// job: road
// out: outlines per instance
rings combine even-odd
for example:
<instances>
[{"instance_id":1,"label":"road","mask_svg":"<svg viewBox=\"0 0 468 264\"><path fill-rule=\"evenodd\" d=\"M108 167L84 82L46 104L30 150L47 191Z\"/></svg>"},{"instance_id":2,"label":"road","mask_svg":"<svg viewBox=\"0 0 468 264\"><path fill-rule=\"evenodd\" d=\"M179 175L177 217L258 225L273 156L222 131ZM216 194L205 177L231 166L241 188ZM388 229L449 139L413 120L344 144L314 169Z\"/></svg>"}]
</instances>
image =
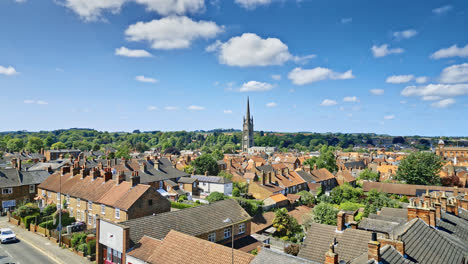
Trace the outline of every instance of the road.
<instances>
[{"instance_id":1,"label":"road","mask_svg":"<svg viewBox=\"0 0 468 264\"><path fill-rule=\"evenodd\" d=\"M4 264L9 263L21 264L50 263L55 263L53 260L28 244L22 241L20 241L15 243L3 244L0 245L0 263Z\"/></svg>"}]
</instances>

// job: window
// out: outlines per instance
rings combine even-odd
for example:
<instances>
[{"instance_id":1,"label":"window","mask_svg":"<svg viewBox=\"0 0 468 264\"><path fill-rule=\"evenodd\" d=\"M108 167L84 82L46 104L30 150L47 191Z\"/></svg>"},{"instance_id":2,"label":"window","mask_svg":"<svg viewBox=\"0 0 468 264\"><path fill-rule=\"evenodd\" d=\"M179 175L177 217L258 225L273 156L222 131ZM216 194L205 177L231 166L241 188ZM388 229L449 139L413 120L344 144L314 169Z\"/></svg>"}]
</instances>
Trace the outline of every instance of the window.
<instances>
[{"instance_id":1,"label":"window","mask_svg":"<svg viewBox=\"0 0 468 264\"><path fill-rule=\"evenodd\" d=\"M88 201L88 210L92 210L92 201Z\"/></svg>"},{"instance_id":2,"label":"window","mask_svg":"<svg viewBox=\"0 0 468 264\"><path fill-rule=\"evenodd\" d=\"M68 194L66 197L66 203L69 204L70 204L70 197Z\"/></svg>"},{"instance_id":3,"label":"window","mask_svg":"<svg viewBox=\"0 0 468 264\"><path fill-rule=\"evenodd\" d=\"M73 208L69 208L69 216L72 217L73 217Z\"/></svg>"},{"instance_id":4,"label":"window","mask_svg":"<svg viewBox=\"0 0 468 264\"><path fill-rule=\"evenodd\" d=\"M194 188L196 188L196 182L194 182L193 185Z\"/></svg>"},{"instance_id":5,"label":"window","mask_svg":"<svg viewBox=\"0 0 468 264\"><path fill-rule=\"evenodd\" d=\"M2 190L2 194L6 195L7 194L12 194L12 188L3 188Z\"/></svg>"},{"instance_id":6,"label":"window","mask_svg":"<svg viewBox=\"0 0 468 264\"><path fill-rule=\"evenodd\" d=\"M226 238L230 238L231 236L231 228L225 228L224 231L224 236L225 240Z\"/></svg>"},{"instance_id":7,"label":"window","mask_svg":"<svg viewBox=\"0 0 468 264\"><path fill-rule=\"evenodd\" d=\"M78 209L77 212L76 218L79 222L80 218L80 212Z\"/></svg>"},{"instance_id":8,"label":"window","mask_svg":"<svg viewBox=\"0 0 468 264\"><path fill-rule=\"evenodd\" d=\"M103 204L101 204L101 214L104 215L105 215L105 205Z\"/></svg>"},{"instance_id":9,"label":"window","mask_svg":"<svg viewBox=\"0 0 468 264\"><path fill-rule=\"evenodd\" d=\"M57 201L60 201L61 195L61 193L57 193Z\"/></svg>"},{"instance_id":10,"label":"window","mask_svg":"<svg viewBox=\"0 0 468 264\"><path fill-rule=\"evenodd\" d=\"M96 215L93 215L93 228L96 228Z\"/></svg>"},{"instance_id":11,"label":"window","mask_svg":"<svg viewBox=\"0 0 468 264\"><path fill-rule=\"evenodd\" d=\"M149 199L148 202L148 206L152 206L153 204L153 203L152 199Z\"/></svg>"},{"instance_id":12,"label":"window","mask_svg":"<svg viewBox=\"0 0 468 264\"><path fill-rule=\"evenodd\" d=\"M61 203L58 203L57 206L56 206L58 210L60 210L62 206Z\"/></svg>"},{"instance_id":13,"label":"window","mask_svg":"<svg viewBox=\"0 0 468 264\"><path fill-rule=\"evenodd\" d=\"M80 207L80 198L77 198L77 207Z\"/></svg>"},{"instance_id":14,"label":"window","mask_svg":"<svg viewBox=\"0 0 468 264\"><path fill-rule=\"evenodd\" d=\"M241 223L240 225L239 223L238 230L238 234L242 234L245 233L245 223Z\"/></svg>"},{"instance_id":15,"label":"window","mask_svg":"<svg viewBox=\"0 0 468 264\"><path fill-rule=\"evenodd\" d=\"M216 233L214 232L208 235L208 241L213 242L217 241L216 240Z\"/></svg>"},{"instance_id":16,"label":"window","mask_svg":"<svg viewBox=\"0 0 468 264\"><path fill-rule=\"evenodd\" d=\"M35 193L35 185L29 185L29 192L31 193Z\"/></svg>"},{"instance_id":17,"label":"window","mask_svg":"<svg viewBox=\"0 0 468 264\"><path fill-rule=\"evenodd\" d=\"M42 190L42 192L41 192L43 197L45 197L46 196L45 191L46 190Z\"/></svg>"},{"instance_id":18,"label":"window","mask_svg":"<svg viewBox=\"0 0 468 264\"><path fill-rule=\"evenodd\" d=\"M120 219L120 209L116 208L115 211L115 217L116 219Z\"/></svg>"},{"instance_id":19,"label":"window","mask_svg":"<svg viewBox=\"0 0 468 264\"><path fill-rule=\"evenodd\" d=\"M163 183L161 180L159 183L159 189L163 189Z\"/></svg>"},{"instance_id":20,"label":"window","mask_svg":"<svg viewBox=\"0 0 468 264\"><path fill-rule=\"evenodd\" d=\"M88 225L91 225L93 221L93 217L92 214L88 214Z\"/></svg>"},{"instance_id":21,"label":"window","mask_svg":"<svg viewBox=\"0 0 468 264\"><path fill-rule=\"evenodd\" d=\"M81 211L81 221L84 221L85 219L84 211Z\"/></svg>"},{"instance_id":22,"label":"window","mask_svg":"<svg viewBox=\"0 0 468 264\"><path fill-rule=\"evenodd\" d=\"M48 195L48 197L51 198L51 192L49 190Z\"/></svg>"}]
</instances>

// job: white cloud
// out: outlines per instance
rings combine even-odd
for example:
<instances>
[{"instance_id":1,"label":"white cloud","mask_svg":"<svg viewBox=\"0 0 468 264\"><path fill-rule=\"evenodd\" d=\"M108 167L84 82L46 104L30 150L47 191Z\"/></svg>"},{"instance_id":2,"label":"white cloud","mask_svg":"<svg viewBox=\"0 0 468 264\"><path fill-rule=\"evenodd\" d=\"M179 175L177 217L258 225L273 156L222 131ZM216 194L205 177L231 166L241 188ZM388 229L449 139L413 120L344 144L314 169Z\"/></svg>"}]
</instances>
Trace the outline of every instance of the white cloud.
<instances>
[{"instance_id":1,"label":"white cloud","mask_svg":"<svg viewBox=\"0 0 468 264\"><path fill-rule=\"evenodd\" d=\"M240 36L233 37L224 43L218 41L205 49L208 51L214 51L218 52L218 58L220 63L232 66L246 67L247 66L258 66L281 65L290 60L295 59L288 50L288 46L280 40L276 38L271 38L263 39L257 35L252 33L245 33Z\"/></svg>"},{"instance_id":2,"label":"white cloud","mask_svg":"<svg viewBox=\"0 0 468 264\"><path fill-rule=\"evenodd\" d=\"M389 49L389 45L388 44L384 44L380 46L373 45L371 49L372 52L374 57L377 58L383 57L392 54L399 54L404 52L404 49L400 48L395 48Z\"/></svg>"},{"instance_id":3,"label":"white cloud","mask_svg":"<svg viewBox=\"0 0 468 264\"><path fill-rule=\"evenodd\" d=\"M408 101L402 100L401 99L400 104L406 104L407 102Z\"/></svg>"},{"instance_id":4,"label":"white cloud","mask_svg":"<svg viewBox=\"0 0 468 264\"><path fill-rule=\"evenodd\" d=\"M445 108L455 103L455 100L451 98L446 98L448 99L444 99L437 102L432 103L431 106L437 108Z\"/></svg>"},{"instance_id":5,"label":"white cloud","mask_svg":"<svg viewBox=\"0 0 468 264\"><path fill-rule=\"evenodd\" d=\"M422 99L424 101L433 101L439 100L443 99L439 96L436 96L430 95L428 96L423 96Z\"/></svg>"},{"instance_id":6,"label":"white cloud","mask_svg":"<svg viewBox=\"0 0 468 264\"><path fill-rule=\"evenodd\" d=\"M158 80L153 78L147 77L140 75L138 76L136 76L135 79L136 80L140 82L151 83L157 83L158 81Z\"/></svg>"},{"instance_id":7,"label":"white cloud","mask_svg":"<svg viewBox=\"0 0 468 264\"><path fill-rule=\"evenodd\" d=\"M352 22L352 18L342 18L341 21L342 24L347 24Z\"/></svg>"},{"instance_id":8,"label":"white cloud","mask_svg":"<svg viewBox=\"0 0 468 264\"><path fill-rule=\"evenodd\" d=\"M271 108L272 107L276 107L278 104L274 102L270 102L266 104L266 106Z\"/></svg>"},{"instance_id":9,"label":"white cloud","mask_svg":"<svg viewBox=\"0 0 468 264\"><path fill-rule=\"evenodd\" d=\"M149 111L153 111L158 110L158 107L154 106L148 106L147 109Z\"/></svg>"},{"instance_id":10,"label":"white cloud","mask_svg":"<svg viewBox=\"0 0 468 264\"><path fill-rule=\"evenodd\" d=\"M460 48L456 45L454 45L448 48L438 50L431 55L431 58L436 59L446 58L455 57L468 57L468 44L464 46L466 47L460 47Z\"/></svg>"},{"instance_id":11,"label":"white cloud","mask_svg":"<svg viewBox=\"0 0 468 264\"><path fill-rule=\"evenodd\" d=\"M277 74L278 75L271 75L271 78L278 81L281 80L281 75Z\"/></svg>"},{"instance_id":12,"label":"white cloud","mask_svg":"<svg viewBox=\"0 0 468 264\"><path fill-rule=\"evenodd\" d=\"M463 83L468 82L468 63L462 63L464 64L454 65L444 68L440 76L440 82L445 83Z\"/></svg>"},{"instance_id":13,"label":"white cloud","mask_svg":"<svg viewBox=\"0 0 468 264\"><path fill-rule=\"evenodd\" d=\"M412 37L413 37L419 33L415 30L413 29L409 29L407 30L394 32L392 36L399 40L402 39L408 39Z\"/></svg>"},{"instance_id":14,"label":"white cloud","mask_svg":"<svg viewBox=\"0 0 468 264\"><path fill-rule=\"evenodd\" d=\"M170 111L174 110L178 110L179 108L175 106L168 106L164 107L165 110L169 110Z\"/></svg>"},{"instance_id":15,"label":"white cloud","mask_svg":"<svg viewBox=\"0 0 468 264\"><path fill-rule=\"evenodd\" d=\"M235 0L235 3L246 9L248 9L252 10L261 5L266 5L270 4L272 0Z\"/></svg>"},{"instance_id":16,"label":"white cloud","mask_svg":"<svg viewBox=\"0 0 468 264\"><path fill-rule=\"evenodd\" d=\"M263 91L267 91L272 89L273 87L274 86L270 84L265 82L251 81L248 82L243 84L241 88L240 89L241 92Z\"/></svg>"},{"instance_id":17,"label":"white cloud","mask_svg":"<svg viewBox=\"0 0 468 264\"><path fill-rule=\"evenodd\" d=\"M312 54L308 55L302 56L293 56L293 59L292 59L295 63L300 64L305 64L311 59L316 58L316 55Z\"/></svg>"},{"instance_id":18,"label":"white cloud","mask_svg":"<svg viewBox=\"0 0 468 264\"><path fill-rule=\"evenodd\" d=\"M5 67L0 65L0 74L6 75L9 76L14 75L19 73L11 66Z\"/></svg>"},{"instance_id":19,"label":"white cloud","mask_svg":"<svg viewBox=\"0 0 468 264\"><path fill-rule=\"evenodd\" d=\"M36 102L33 100L24 100L24 103L27 104L32 104Z\"/></svg>"},{"instance_id":20,"label":"white cloud","mask_svg":"<svg viewBox=\"0 0 468 264\"><path fill-rule=\"evenodd\" d=\"M193 105L191 105L186 108L189 110L193 110L198 111L203 110L206 108L202 106Z\"/></svg>"},{"instance_id":21,"label":"white cloud","mask_svg":"<svg viewBox=\"0 0 468 264\"><path fill-rule=\"evenodd\" d=\"M384 119L387 120L391 120L395 118L395 115L391 114L393 115L388 115L384 116Z\"/></svg>"},{"instance_id":22,"label":"white cloud","mask_svg":"<svg viewBox=\"0 0 468 264\"><path fill-rule=\"evenodd\" d=\"M41 105L48 105L48 102L40 100L39 100L35 102L38 104Z\"/></svg>"},{"instance_id":23,"label":"white cloud","mask_svg":"<svg viewBox=\"0 0 468 264\"><path fill-rule=\"evenodd\" d=\"M226 114L232 114L232 110L224 110L223 113Z\"/></svg>"},{"instance_id":24,"label":"white cloud","mask_svg":"<svg viewBox=\"0 0 468 264\"><path fill-rule=\"evenodd\" d=\"M324 99L320 105L323 106L332 106L337 105L337 102L334 100L328 99Z\"/></svg>"},{"instance_id":25,"label":"white cloud","mask_svg":"<svg viewBox=\"0 0 468 264\"><path fill-rule=\"evenodd\" d=\"M348 96L343 98L343 102L352 102L356 103L360 101L359 100L356 96Z\"/></svg>"},{"instance_id":26,"label":"white cloud","mask_svg":"<svg viewBox=\"0 0 468 264\"><path fill-rule=\"evenodd\" d=\"M425 83L427 82L429 78L424 76L419 76L421 77L416 77L415 79L416 83L421 83L419 84Z\"/></svg>"},{"instance_id":27,"label":"white cloud","mask_svg":"<svg viewBox=\"0 0 468 264\"><path fill-rule=\"evenodd\" d=\"M144 57L152 57L152 54L151 54L145 50L139 49L134 49L134 50L126 48L127 47L122 47L115 49L115 55L119 55L120 56L137 58Z\"/></svg>"},{"instance_id":28,"label":"white cloud","mask_svg":"<svg viewBox=\"0 0 468 264\"><path fill-rule=\"evenodd\" d=\"M24 100L23 102L26 104L33 104L44 105L48 105L48 102L41 100Z\"/></svg>"},{"instance_id":29,"label":"white cloud","mask_svg":"<svg viewBox=\"0 0 468 264\"><path fill-rule=\"evenodd\" d=\"M391 83L398 84L410 82L414 77L414 75L395 75L387 78L386 81L387 83Z\"/></svg>"},{"instance_id":30,"label":"white cloud","mask_svg":"<svg viewBox=\"0 0 468 264\"><path fill-rule=\"evenodd\" d=\"M432 12L437 15L441 15L446 13L452 9L453 7L450 5L446 5L438 8L433 9Z\"/></svg>"},{"instance_id":31,"label":"white cloud","mask_svg":"<svg viewBox=\"0 0 468 264\"><path fill-rule=\"evenodd\" d=\"M116 14L120 12L121 8L125 3L134 2L145 5L148 11L154 11L162 15L174 15L172 14L182 15L186 13L194 13L202 11L205 9L204 0L57 0L56 2L70 9L80 16L84 20L88 22L102 19L102 12L109 12Z\"/></svg>"},{"instance_id":32,"label":"white cloud","mask_svg":"<svg viewBox=\"0 0 468 264\"><path fill-rule=\"evenodd\" d=\"M15 2L19 3L23 3L27 1L25 0L15 0Z\"/></svg>"},{"instance_id":33,"label":"white cloud","mask_svg":"<svg viewBox=\"0 0 468 264\"><path fill-rule=\"evenodd\" d=\"M126 29L125 34L129 41L146 41L150 43L152 48L157 49L166 49L164 50L175 49L188 48L194 40L201 38L207 39L212 38L224 30L223 26L218 26L215 22L209 21L196 21L184 16L170 16L148 22L138 22L135 24L131 25Z\"/></svg>"},{"instance_id":34,"label":"white cloud","mask_svg":"<svg viewBox=\"0 0 468 264\"><path fill-rule=\"evenodd\" d=\"M457 96L468 95L468 84L430 84L423 86L408 86L402 90L401 94L408 97L411 96L417 96L421 97L428 96L435 96L448 97Z\"/></svg>"},{"instance_id":35,"label":"white cloud","mask_svg":"<svg viewBox=\"0 0 468 264\"><path fill-rule=\"evenodd\" d=\"M308 84L319 81L328 79L333 80L352 79L356 77L352 73L352 69L342 73L335 72L327 68L318 67L311 69L303 69L299 67L294 69L288 74L288 78L296 85L303 85Z\"/></svg>"},{"instance_id":36,"label":"white cloud","mask_svg":"<svg viewBox=\"0 0 468 264\"><path fill-rule=\"evenodd\" d=\"M383 95L384 93L384 89L371 89L370 92L374 95Z\"/></svg>"}]
</instances>

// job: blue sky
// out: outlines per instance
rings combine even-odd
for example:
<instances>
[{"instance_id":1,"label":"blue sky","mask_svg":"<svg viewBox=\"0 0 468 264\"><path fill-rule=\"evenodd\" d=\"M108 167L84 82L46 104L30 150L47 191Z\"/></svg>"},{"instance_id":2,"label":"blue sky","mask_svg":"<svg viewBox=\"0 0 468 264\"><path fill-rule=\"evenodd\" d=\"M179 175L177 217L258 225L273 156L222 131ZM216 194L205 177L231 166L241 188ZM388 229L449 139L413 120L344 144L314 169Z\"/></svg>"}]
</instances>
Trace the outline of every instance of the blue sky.
<instances>
[{"instance_id":1,"label":"blue sky","mask_svg":"<svg viewBox=\"0 0 468 264\"><path fill-rule=\"evenodd\" d=\"M370 132L397 135L466 135L468 96L468 1L436 1L239 0L0 0L0 98L4 111L0 118L0 131L28 129L32 131L76 127L86 127L109 131L154 130L189 130L223 128L241 128L246 98L250 96L256 131Z\"/></svg>"}]
</instances>

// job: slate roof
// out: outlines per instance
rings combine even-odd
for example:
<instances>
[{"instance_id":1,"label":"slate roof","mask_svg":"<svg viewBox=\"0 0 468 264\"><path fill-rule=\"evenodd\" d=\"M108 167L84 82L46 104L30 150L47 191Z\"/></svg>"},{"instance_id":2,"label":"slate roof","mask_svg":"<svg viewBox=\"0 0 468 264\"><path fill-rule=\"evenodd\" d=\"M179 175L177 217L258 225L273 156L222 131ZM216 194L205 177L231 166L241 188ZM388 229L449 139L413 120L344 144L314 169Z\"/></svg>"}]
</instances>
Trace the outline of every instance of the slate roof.
<instances>
[{"instance_id":1,"label":"slate roof","mask_svg":"<svg viewBox=\"0 0 468 264\"><path fill-rule=\"evenodd\" d=\"M21 184L19 177L18 170L14 168L12 169L0 169L0 187L13 187L20 186Z\"/></svg>"},{"instance_id":2,"label":"slate roof","mask_svg":"<svg viewBox=\"0 0 468 264\"><path fill-rule=\"evenodd\" d=\"M408 264L415 263L407 259L399 252L392 246L388 245L386 245L380 249L381 258L381 262L377 263L374 259L368 260L368 252L364 253L359 257L352 261L351 264L364 264L362 263L370 264Z\"/></svg>"},{"instance_id":3,"label":"slate roof","mask_svg":"<svg viewBox=\"0 0 468 264\"><path fill-rule=\"evenodd\" d=\"M163 213L152 216L147 216L126 221L120 224L130 227L130 239L133 243L137 242L145 235L158 239L162 239L168 234L171 229L193 236L198 236L204 234L230 226L232 224L222 222L229 217L235 223L252 219L250 216L234 199L227 199L207 205L203 205L176 211Z\"/></svg>"},{"instance_id":4,"label":"slate roof","mask_svg":"<svg viewBox=\"0 0 468 264\"><path fill-rule=\"evenodd\" d=\"M256 256L250 264L272 264L276 263L287 264L318 264L318 262L316 262L302 258L287 254L279 251L273 250L269 248L262 248L258 255Z\"/></svg>"},{"instance_id":5,"label":"slate roof","mask_svg":"<svg viewBox=\"0 0 468 264\"><path fill-rule=\"evenodd\" d=\"M263 171L262 170L265 172L274 172L275 170L272 165L265 165L257 167L258 172L259 171Z\"/></svg>"},{"instance_id":6,"label":"slate roof","mask_svg":"<svg viewBox=\"0 0 468 264\"><path fill-rule=\"evenodd\" d=\"M396 222L401 224L405 224L407 221L407 217L403 218L397 217L387 216L385 215L369 214L368 218L370 219L374 219L381 220L389 222Z\"/></svg>"},{"instance_id":7,"label":"slate roof","mask_svg":"<svg viewBox=\"0 0 468 264\"><path fill-rule=\"evenodd\" d=\"M197 175L193 175L190 177L197 179L198 179L199 182L205 182L214 183L225 184L232 183L232 181L224 177L216 176L211 176Z\"/></svg>"},{"instance_id":8,"label":"slate roof","mask_svg":"<svg viewBox=\"0 0 468 264\"><path fill-rule=\"evenodd\" d=\"M314 182L315 182L315 180L312 176L312 175L307 172L303 170L296 170L296 173L305 181L309 183Z\"/></svg>"},{"instance_id":9,"label":"slate roof","mask_svg":"<svg viewBox=\"0 0 468 264\"><path fill-rule=\"evenodd\" d=\"M400 225L400 223L394 222L390 222L383 220L374 219L368 218L364 218L359 222L358 227L360 229L382 233L390 234L394 229L396 227Z\"/></svg>"},{"instance_id":10,"label":"slate roof","mask_svg":"<svg viewBox=\"0 0 468 264\"><path fill-rule=\"evenodd\" d=\"M370 191L371 189L375 189L381 192L385 192L391 194L396 194L412 196L416 196L419 194L424 194L428 188L431 191L437 191L435 190L443 191L447 191L452 192L454 187L434 186L419 185L401 184L392 183L376 182L372 182L364 181L363 186L363 191L366 192ZM461 192L468 192L468 188L459 188L458 191Z\"/></svg>"},{"instance_id":11,"label":"slate roof","mask_svg":"<svg viewBox=\"0 0 468 264\"><path fill-rule=\"evenodd\" d=\"M361 160L359 161L355 161L345 162L344 165L347 169L356 169L360 168L363 169L367 167L363 161Z\"/></svg>"},{"instance_id":12,"label":"slate roof","mask_svg":"<svg viewBox=\"0 0 468 264\"><path fill-rule=\"evenodd\" d=\"M194 183L197 179L192 177L181 177L178 181L178 183L183 183L190 184Z\"/></svg>"},{"instance_id":13,"label":"slate roof","mask_svg":"<svg viewBox=\"0 0 468 264\"><path fill-rule=\"evenodd\" d=\"M319 182L334 178L333 174L330 172L325 168L320 168L322 169L311 170L310 173L314 179L313 183L314 182Z\"/></svg>"},{"instance_id":14,"label":"slate roof","mask_svg":"<svg viewBox=\"0 0 468 264\"><path fill-rule=\"evenodd\" d=\"M45 171L19 171L14 168L10 169L0 169L0 187L15 187L23 185L28 185L39 184L49 177L51 175Z\"/></svg>"},{"instance_id":15,"label":"slate roof","mask_svg":"<svg viewBox=\"0 0 468 264\"><path fill-rule=\"evenodd\" d=\"M382 215L386 216L403 218L407 218L407 209L396 208L382 207L379 214Z\"/></svg>"},{"instance_id":16,"label":"slate roof","mask_svg":"<svg viewBox=\"0 0 468 264\"><path fill-rule=\"evenodd\" d=\"M334 238L336 238L335 253L337 253L340 261L341 260L348 262L358 257L363 253L368 251L368 243L371 239L371 232L355 229L346 229L342 232L336 232L336 226L325 225L316 223L313 223L307 232L306 238L298 256L304 258L321 263L324 263L325 259L325 253L329 250L330 244L334 243Z\"/></svg>"}]
</instances>

